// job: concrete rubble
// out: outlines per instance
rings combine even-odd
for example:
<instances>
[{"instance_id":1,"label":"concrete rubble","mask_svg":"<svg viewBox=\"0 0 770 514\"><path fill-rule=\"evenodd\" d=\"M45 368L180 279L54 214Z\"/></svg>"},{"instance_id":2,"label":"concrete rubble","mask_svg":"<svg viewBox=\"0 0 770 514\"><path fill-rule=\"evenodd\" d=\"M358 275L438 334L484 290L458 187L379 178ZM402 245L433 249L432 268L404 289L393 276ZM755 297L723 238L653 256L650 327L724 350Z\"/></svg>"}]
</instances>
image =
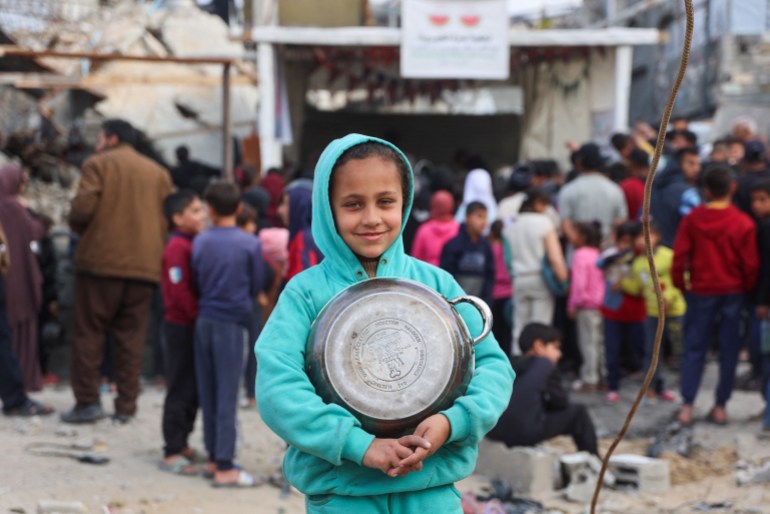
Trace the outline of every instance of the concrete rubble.
<instances>
[{"instance_id":1,"label":"concrete rubble","mask_svg":"<svg viewBox=\"0 0 770 514\"><path fill-rule=\"evenodd\" d=\"M174 149L183 143L189 147L193 158L221 168L223 151L221 133L223 102L221 65L193 65L164 62L100 61L40 57L5 59L0 71L0 146L3 153L24 163L31 171L32 178L70 190L74 187L78 167L94 145L100 121L107 118L123 118L145 133L169 164L175 163ZM169 2L165 8L158 8L156 3L122 0L99 8L76 20L64 18L42 18L33 23L4 24L0 16L0 34L16 48L40 51L81 52L156 57L203 57L236 59L230 69L230 111L234 138L241 138L254 131L258 98L256 66L254 62L245 62L243 44L231 39L227 25L220 18L197 8L192 0ZM60 194L54 193L49 203L60 204ZM61 213L52 213L56 222L61 222Z\"/></svg>"},{"instance_id":2,"label":"concrete rubble","mask_svg":"<svg viewBox=\"0 0 770 514\"><path fill-rule=\"evenodd\" d=\"M577 453L562 455L559 460L563 482L566 486L564 494L567 499L575 502L586 503L590 502L593 496L601 469L602 463L597 457L586 452L577 452ZM605 473L603 482L605 487L614 487L616 480L614 474L608 469Z\"/></svg>"},{"instance_id":3,"label":"concrete rubble","mask_svg":"<svg viewBox=\"0 0 770 514\"><path fill-rule=\"evenodd\" d=\"M739 486L742 486L750 484L770 484L770 459L765 459L758 463L749 462L740 464L736 474L736 481Z\"/></svg>"},{"instance_id":4,"label":"concrete rubble","mask_svg":"<svg viewBox=\"0 0 770 514\"><path fill-rule=\"evenodd\" d=\"M617 485L630 485L640 492L645 493L659 493L667 491L670 487L671 481L668 461L636 455L624 454L612 456L609 461L610 467L615 475Z\"/></svg>"},{"instance_id":5,"label":"concrete rubble","mask_svg":"<svg viewBox=\"0 0 770 514\"><path fill-rule=\"evenodd\" d=\"M475 472L490 478L499 478L509 483L517 494L528 495L550 491L554 491L557 480L557 456L554 452L538 447L518 447L508 448L502 443L484 439L479 445L479 455Z\"/></svg>"}]
</instances>

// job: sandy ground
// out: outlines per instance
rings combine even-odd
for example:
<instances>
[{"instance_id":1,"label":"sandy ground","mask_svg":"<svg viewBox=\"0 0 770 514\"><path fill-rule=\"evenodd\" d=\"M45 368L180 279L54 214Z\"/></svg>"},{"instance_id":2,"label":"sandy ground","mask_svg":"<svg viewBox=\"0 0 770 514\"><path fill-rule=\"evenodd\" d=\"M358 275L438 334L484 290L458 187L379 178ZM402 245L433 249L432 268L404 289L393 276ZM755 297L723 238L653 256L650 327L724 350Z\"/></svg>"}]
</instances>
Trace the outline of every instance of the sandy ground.
<instances>
[{"instance_id":1,"label":"sandy ground","mask_svg":"<svg viewBox=\"0 0 770 514\"><path fill-rule=\"evenodd\" d=\"M303 496L295 491L287 493L269 484L250 490L216 490L202 477L180 477L158 471L157 465L161 457L160 419L164 391L148 385L141 396L139 416L129 425L115 425L107 419L91 426L74 427L60 423L57 416L25 420L0 417L0 512L34 513L39 499L52 499L83 502L90 512L197 514L209 513L290 514L305 512ZM763 407L757 393L738 392L730 404L731 423L727 428L698 423L695 429L696 438L700 445L696 457L686 462L672 463L676 485L666 494L641 495L634 491L602 491L599 513L686 513L691 512L770 513L770 484L736 487L734 462L739 459L758 459L770 457L770 443L756 440L759 423L750 419ZM238 461L248 471L264 476L275 474L283 452L283 443L266 428L255 410L240 410L241 437ZM83 464L66 458L33 456L24 449L32 443L91 444L96 441L103 443L111 462L104 466ZM62 411L71 406L72 398L68 388L48 389L35 396ZM585 506L564 501L558 492L535 497L557 512L580 513ZM481 491L489 484L484 477L474 476L459 484L461 491ZM643 453L648 443L645 438L623 442L618 452ZM574 449L569 439L560 438L549 443L553 447L566 452ZM697 408L702 415L708 407L709 395L701 394ZM191 441L199 449L202 445L199 426ZM696 510L704 505L720 503L727 507ZM104 395L103 404L111 411L110 395ZM601 448L607 448L609 440L604 438ZM650 416L641 410L640 417Z\"/></svg>"}]
</instances>

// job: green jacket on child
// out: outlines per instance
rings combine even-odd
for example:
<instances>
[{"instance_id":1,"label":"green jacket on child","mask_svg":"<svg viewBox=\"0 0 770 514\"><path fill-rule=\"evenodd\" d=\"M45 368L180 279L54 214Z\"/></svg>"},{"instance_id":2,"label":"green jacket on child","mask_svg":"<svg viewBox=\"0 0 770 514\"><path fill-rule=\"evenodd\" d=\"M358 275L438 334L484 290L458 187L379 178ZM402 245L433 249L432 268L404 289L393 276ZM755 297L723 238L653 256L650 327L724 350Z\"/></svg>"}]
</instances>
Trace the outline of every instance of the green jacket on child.
<instances>
[{"instance_id":1,"label":"green jacket on child","mask_svg":"<svg viewBox=\"0 0 770 514\"><path fill-rule=\"evenodd\" d=\"M683 294L673 283L671 272L673 260L673 250L664 246L659 245L656 249L653 257L662 289L664 300L667 306L666 315L670 317L679 317L684 316L686 309L686 302ZM636 257L632 263L632 276L622 280L621 285L624 292L633 295L642 295L645 300L648 317L659 317L657 301L646 255L642 254Z\"/></svg>"},{"instance_id":2,"label":"green jacket on child","mask_svg":"<svg viewBox=\"0 0 770 514\"><path fill-rule=\"evenodd\" d=\"M378 142L395 149L408 165L408 161L394 145L372 137L351 134L329 144L321 156L315 171L313 193L312 234L325 259L321 263L306 270L289 281L256 344L258 368L256 389L260 414L267 425L289 444L282 469L288 481L306 495L338 495L355 497L417 491L451 484L471 474L475 466L478 443L495 424L509 402L514 375L508 360L491 334L475 346L476 355L475 374L465 395L456 400L453 406L443 412L450 422L451 436L436 453L425 460L423 470L393 479L379 470L362 466L362 459L374 437L362 429L359 421L341 406L325 403L317 394L305 371L305 351L311 325L323 306L344 288L368 278L364 268L336 230L329 197L330 176L337 160L350 147L370 141ZM462 289L447 272L405 254L400 236L380 257L376 276L404 278L421 282L449 299L463 294ZM480 333L483 324L475 309L467 305L458 305L457 309L473 335ZM410 165L410 187L401 228L402 232L408 218L413 196L413 178Z\"/></svg>"}]
</instances>

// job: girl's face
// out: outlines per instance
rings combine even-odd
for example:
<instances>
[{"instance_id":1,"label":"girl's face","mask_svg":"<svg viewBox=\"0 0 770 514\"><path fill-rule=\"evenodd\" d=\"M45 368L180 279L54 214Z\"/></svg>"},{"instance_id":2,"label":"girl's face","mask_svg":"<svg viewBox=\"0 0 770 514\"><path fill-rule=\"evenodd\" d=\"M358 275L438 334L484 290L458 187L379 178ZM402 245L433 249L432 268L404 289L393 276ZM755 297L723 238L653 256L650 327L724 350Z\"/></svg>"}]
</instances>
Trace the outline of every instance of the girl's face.
<instances>
[{"instance_id":1,"label":"girl's face","mask_svg":"<svg viewBox=\"0 0 770 514\"><path fill-rule=\"evenodd\" d=\"M533 204L533 208L534 212L539 213L545 213L549 204L545 201L541 200L536 200Z\"/></svg>"},{"instance_id":2,"label":"girl's face","mask_svg":"<svg viewBox=\"0 0 770 514\"><path fill-rule=\"evenodd\" d=\"M335 170L332 178L333 182L331 204L338 232L350 249L359 256L367 258L376 258L383 254L399 236L402 222L403 200L401 176L395 163L378 157L369 157L365 159L354 159Z\"/></svg>"},{"instance_id":3,"label":"girl's face","mask_svg":"<svg viewBox=\"0 0 770 514\"><path fill-rule=\"evenodd\" d=\"M616 239L616 248L621 251L627 250L633 248L634 238L630 235L626 235Z\"/></svg>"}]
</instances>

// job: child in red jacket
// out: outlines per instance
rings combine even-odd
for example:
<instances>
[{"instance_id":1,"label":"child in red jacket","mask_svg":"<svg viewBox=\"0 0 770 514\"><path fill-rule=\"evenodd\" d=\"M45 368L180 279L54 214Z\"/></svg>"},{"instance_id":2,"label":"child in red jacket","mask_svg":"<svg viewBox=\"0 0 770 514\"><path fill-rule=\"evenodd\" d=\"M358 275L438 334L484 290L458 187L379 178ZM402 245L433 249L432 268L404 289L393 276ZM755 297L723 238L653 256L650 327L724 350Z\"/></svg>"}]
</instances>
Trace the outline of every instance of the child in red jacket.
<instances>
[{"instance_id":1,"label":"child in red jacket","mask_svg":"<svg viewBox=\"0 0 770 514\"><path fill-rule=\"evenodd\" d=\"M194 361L194 329L198 311L198 299L191 270L192 240L203 228L205 213L202 203L195 193L189 190L181 190L168 196L164 203L164 210L172 231L162 257L162 278L161 287L165 311L164 326L166 350L165 357L167 388L163 411L162 427L164 440L164 459L160 464L160 469L177 474L193 475L198 473L197 467L193 464L194 452L188 445L188 438L193 429L198 406L198 399Z\"/></svg>"},{"instance_id":2,"label":"child in red jacket","mask_svg":"<svg viewBox=\"0 0 770 514\"><path fill-rule=\"evenodd\" d=\"M722 425L727 423L726 404L731 396L741 343L739 336L740 319L746 294L753 289L759 274L759 262L754 221L731 204L731 200L735 187L731 170L721 165L707 171L704 178L707 203L696 208L682 220L675 240L672 276L674 284L685 293L688 307L684 327L684 352L681 365L681 392L683 403L677 418L682 425L691 425L693 420L693 406L701 381L705 360L710 344L715 319L719 318L718 329L720 370L715 403L706 419L711 422Z\"/></svg>"}]
</instances>

